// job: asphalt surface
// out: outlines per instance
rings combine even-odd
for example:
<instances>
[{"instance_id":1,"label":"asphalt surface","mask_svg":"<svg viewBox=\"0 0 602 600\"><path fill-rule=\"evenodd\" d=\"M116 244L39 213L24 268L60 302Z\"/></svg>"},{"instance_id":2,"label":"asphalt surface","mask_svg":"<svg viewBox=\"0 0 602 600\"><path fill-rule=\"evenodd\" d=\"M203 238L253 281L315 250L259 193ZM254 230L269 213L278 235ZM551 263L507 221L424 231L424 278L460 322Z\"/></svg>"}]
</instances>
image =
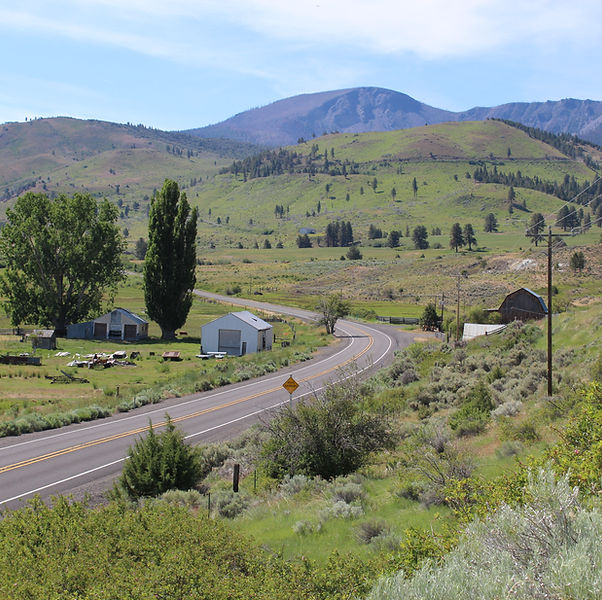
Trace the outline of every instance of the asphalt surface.
<instances>
[{"instance_id":1,"label":"asphalt surface","mask_svg":"<svg viewBox=\"0 0 602 600\"><path fill-rule=\"evenodd\" d=\"M293 401L319 392L326 384L354 374L366 374L391 362L395 351L413 342L412 335L384 325L368 325L340 319L336 328L337 342L310 360L290 367L277 373L210 391L174 399L96 421L67 426L61 429L0 439L0 509L17 508L37 493L45 499L58 494L71 494L78 499L85 495L100 496L111 486L113 479L119 475L129 447L138 436L145 434L151 421L158 430L164 426L166 411L192 444L229 439L290 401L290 395L281 385L291 376L300 384L293 396ZM196 291L197 295L254 309L288 315L315 321L317 314L304 310L227 297Z\"/></svg>"}]
</instances>

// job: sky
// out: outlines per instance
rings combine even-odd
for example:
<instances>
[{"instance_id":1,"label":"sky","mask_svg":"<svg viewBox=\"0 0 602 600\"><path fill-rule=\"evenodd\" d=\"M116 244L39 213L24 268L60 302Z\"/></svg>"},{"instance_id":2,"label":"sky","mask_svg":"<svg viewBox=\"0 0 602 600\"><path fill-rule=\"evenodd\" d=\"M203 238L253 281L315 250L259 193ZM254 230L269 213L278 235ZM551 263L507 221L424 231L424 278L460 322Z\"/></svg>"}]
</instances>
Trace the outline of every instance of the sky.
<instances>
[{"instance_id":1,"label":"sky","mask_svg":"<svg viewBox=\"0 0 602 600\"><path fill-rule=\"evenodd\" d=\"M39 117L64 116L144 125L167 130L189 129L219 122L235 114L294 95L363 86L381 87L403 92L426 104L453 111L520 101L528 102L572 98L602 100L602 2L598 0L85 0L0 0L0 123Z\"/></svg>"}]
</instances>

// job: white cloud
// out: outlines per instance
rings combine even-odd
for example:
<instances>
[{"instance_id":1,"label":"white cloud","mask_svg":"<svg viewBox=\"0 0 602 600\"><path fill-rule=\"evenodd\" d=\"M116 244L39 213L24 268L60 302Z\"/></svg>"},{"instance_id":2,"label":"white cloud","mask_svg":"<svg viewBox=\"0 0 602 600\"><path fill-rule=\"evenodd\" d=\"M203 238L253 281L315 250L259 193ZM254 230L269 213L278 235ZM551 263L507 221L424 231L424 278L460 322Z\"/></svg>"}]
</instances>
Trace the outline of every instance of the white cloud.
<instances>
[{"instance_id":1,"label":"white cloud","mask_svg":"<svg viewBox=\"0 0 602 600\"><path fill-rule=\"evenodd\" d=\"M49 5L41 0L23 0L20 13L0 10L0 21L28 23L36 28L79 39L120 46L140 53L182 60L201 55L193 50L206 33L222 30L236 36L232 30L251 32L268 42L276 40L285 47L318 44L325 49L337 45L364 50L374 54L395 54L411 52L428 59L467 56L513 45L548 44L580 44L589 39L598 40L598 28L602 18L602 4L597 0L528 0L359 0L127 0L58 0ZM139 34L146 28L165 35L165 39ZM215 48L217 54L228 48ZM190 36L191 31L197 31L199 36Z\"/></svg>"}]
</instances>

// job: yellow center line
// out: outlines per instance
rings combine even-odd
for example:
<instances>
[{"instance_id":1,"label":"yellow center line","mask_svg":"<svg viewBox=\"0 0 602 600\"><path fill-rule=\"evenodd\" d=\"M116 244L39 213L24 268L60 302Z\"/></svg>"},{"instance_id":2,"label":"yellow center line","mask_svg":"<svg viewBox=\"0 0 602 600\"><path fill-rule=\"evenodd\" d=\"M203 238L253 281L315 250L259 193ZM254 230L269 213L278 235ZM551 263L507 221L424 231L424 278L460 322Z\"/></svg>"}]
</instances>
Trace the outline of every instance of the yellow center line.
<instances>
[{"instance_id":1,"label":"yellow center line","mask_svg":"<svg viewBox=\"0 0 602 600\"><path fill-rule=\"evenodd\" d=\"M0 468L0 474L64 455L73 452L89 448L143 432L148 430L148 426L137 428L124 432L92 440L15 463ZM251 395L182 416L170 419L174 423L183 421L237 405L262 396L282 390L281 385L273 388ZM316 374L300 379L298 383L303 383L330 373L356 360L369 351L374 343L374 338L368 333L369 345L360 352L341 364L322 371ZM153 424L153 428L159 428L167 425L166 420Z\"/></svg>"}]
</instances>

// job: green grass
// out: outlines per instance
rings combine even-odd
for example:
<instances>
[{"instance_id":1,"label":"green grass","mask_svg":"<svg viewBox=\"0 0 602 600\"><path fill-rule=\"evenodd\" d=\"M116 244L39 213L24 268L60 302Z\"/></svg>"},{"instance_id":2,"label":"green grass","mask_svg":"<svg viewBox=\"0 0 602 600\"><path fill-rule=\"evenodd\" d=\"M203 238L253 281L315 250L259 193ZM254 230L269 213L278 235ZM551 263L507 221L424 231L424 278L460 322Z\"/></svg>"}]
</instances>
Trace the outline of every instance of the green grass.
<instances>
[{"instance_id":1,"label":"green grass","mask_svg":"<svg viewBox=\"0 0 602 600\"><path fill-rule=\"evenodd\" d=\"M296 341L292 343L292 329L286 321L273 323L277 343L272 351L238 358L231 357L222 362L202 361L194 357L200 351L200 329L203 324L237 308L195 297L186 323L182 329L188 333L176 342L165 342L159 339L161 331L154 321L149 324L149 339L136 342L123 342L107 340L58 339L56 351L37 350L35 354L41 358L42 365L38 367L23 367L11 365L0 365L0 419L6 420L31 411L50 413L96 404L110 408L148 388L170 387L179 394L190 393L196 381L205 380L218 382L220 378L231 379L236 368L247 363L262 363L273 360L277 365L295 361L295 353L309 352L330 342L321 329L295 321ZM66 365L76 355L82 356L104 353L111 353L118 350L141 353L135 367L115 367L108 369L77 369ZM118 291L114 304L144 315L144 303L140 277L131 276ZM18 353L32 350L29 343L19 341L18 336L1 336L0 341L0 353ZM52 383L46 376L60 376L63 370L76 377L88 379L90 383ZM178 362L164 362L160 355L167 350L180 350L182 359ZM70 357L55 357L58 350L70 352ZM291 347L281 348L280 341L289 341ZM9 327L6 316L0 326Z\"/></svg>"}]
</instances>

